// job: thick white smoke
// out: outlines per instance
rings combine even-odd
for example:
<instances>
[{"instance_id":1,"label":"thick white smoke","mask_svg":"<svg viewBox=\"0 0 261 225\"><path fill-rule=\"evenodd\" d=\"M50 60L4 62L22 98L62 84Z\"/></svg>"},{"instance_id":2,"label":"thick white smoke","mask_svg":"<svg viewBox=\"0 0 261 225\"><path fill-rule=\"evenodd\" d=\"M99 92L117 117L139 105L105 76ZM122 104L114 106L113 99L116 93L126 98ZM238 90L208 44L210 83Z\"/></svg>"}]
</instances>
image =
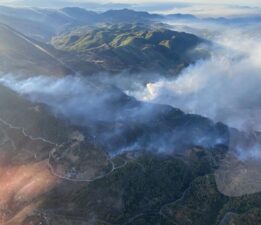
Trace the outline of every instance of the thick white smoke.
<instances>
[{"instance_id":1,"label":"thick white smoke","mask_svg":"<svg viewBox=\"0 0 261 225\"><path fill-rule=\"evenodd\" d=\"M216 43L211 50L211 55L210 59L202 61L190 66L183 71L177 79L159 79L157 82L147 83L145 90L141 90L131 93L136 97L141 100L172 105L185 111L202 115L209 117L217 121L221 121L233 127L241 129L250 129L261 130L261 91L260 87L261 81L261 33L255 27L251 28L243 26L222 26L210 26L217 29L212 34L213 38L211 41Z\"/></svg>"}]
</instances>

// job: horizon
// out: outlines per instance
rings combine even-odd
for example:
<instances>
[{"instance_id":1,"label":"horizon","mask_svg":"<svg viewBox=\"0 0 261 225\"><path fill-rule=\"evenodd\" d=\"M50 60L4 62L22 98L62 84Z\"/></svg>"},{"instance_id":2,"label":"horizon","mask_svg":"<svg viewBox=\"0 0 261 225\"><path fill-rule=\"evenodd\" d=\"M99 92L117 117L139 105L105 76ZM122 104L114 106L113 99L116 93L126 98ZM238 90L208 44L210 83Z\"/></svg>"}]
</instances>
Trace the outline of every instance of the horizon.
<instances>
[{"instance_id":1,"label":"horizon","mask_svg":"<svg viewBox=\"0 0 261 225\"><path fill-rule=\"evenodd\" d=\"M58 9L66 7L80 7L88 10L100 12L109 10L114 9L115 10L125 9L125 8L137 11L146 11L150 13L167 14L191 14L200 17L232 17L253 16L257 16L261 15L261 3L256 0L249 1L247 4L243 1L239 1L235 2L234 0L227 1L219 0L213 3L208 0L196 0L174 1L168 0L163 2L146 0L140 1L135 0L130 2L125 0L114 0L108 1L104 0L99 2L82 0L75 1L69 0L47 0L43 2L39 0L0 0L0 6L12 7L19 8L27 7L38 8L49 8Z\"/></svg>"},{"instance_id":2,"label":"horizon","mask_svg":"<svg viewBox=\"0 0 261 225\"><path fill-rule=\"evenodd\" d=\"M246 1L240 0L239 1L231 0L226 1L224 0L218 0L214 2L207 0L187 0L181 1L165 0L164 2L158 1L144 0L140 1L136 0L132 1L122 0L112 0L108 1L104 0L97 2L98 1L88 0L80 0L76 1L68 0L53 0L45 1L44 3L39 0L33 0L35 1L29 0L0 0L0 5L15 6L19 5L20 6L25 5L23 6L35 5L49 4L51 3L55 5L58 4L70 5L91 4L99 5L108 4L122 4L133 5L154 4L177 4L200 5L204 4L211 5L219 5L249 7L261 7L261 2L258 0L251 0L246 3Z\"/></svg>"}]
</instances>

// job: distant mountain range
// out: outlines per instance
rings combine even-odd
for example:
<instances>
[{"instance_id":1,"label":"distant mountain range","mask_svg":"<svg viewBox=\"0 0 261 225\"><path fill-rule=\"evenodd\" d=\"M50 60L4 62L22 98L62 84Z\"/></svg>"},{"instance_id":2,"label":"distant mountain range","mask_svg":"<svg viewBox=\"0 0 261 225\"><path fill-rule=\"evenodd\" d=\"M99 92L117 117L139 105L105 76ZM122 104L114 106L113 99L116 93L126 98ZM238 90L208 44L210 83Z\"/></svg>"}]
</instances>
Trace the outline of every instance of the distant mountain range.
<instances>
[{"instance_id":1,"label":"distant mountain range","mask_svg":"<svg viewBox=\"0 0 261 225\"><path fill-rule=\"evenodd\" d=\"M160 72L170 75L177 75L179 71L191 63L198 58L206 57L205 53L197 53L193 51L203 40L194 35L172 31L167 29L160 25L139 24L135 23L131 24L116 24L112 25L102 25L94 27L81 26L80 28L72 28L68 32L52 38L52 45L43 43L25 35L4 24L0 24L0 58L1 72L6 73L10 72L31 75L60 75L71 74L75 71L88 75L101 72L115 73L119 73L123 71L136 72L151 72L155 73Z\"/></svg>"},{"instance_id":2,"label":"distant mountain range","mask_svg":"<svg viewBox=\"0 0 261 225\"><path fill-rule=\"evenodd\" d=\"M57 9L39 8L17 8L2 6L0 6L0 22L7 25L28 36L38 40L46 42L50 41L51 37L69 29L81 26L92 25L103 23L148 23L170 21L170 20L177 21L209 22L237 23L241 23L243 22L248 23L261 21L261 16L255 16L228 18L209 18L201 19L189 14L171 14L169 15L153 14L143 11L135 11L131 9L114 9L103 12L91 11L78 7L69 7Z\"/></svg>"},{"instance_id":3,"label":"distant mountain range","mask_svg":"<svg viewBox=\"0 0 261 225\"><path fill-rule=\"evenodd\" d=\"M160 15L126 9L120 10L111 10L100 13L90 11L77 7L69 7L60 9L18 8L5 7L1 6L0 11L1 34L2 40L1 44L3 49L2 53L2 72L16 72L33 74L67 74L75 71L85 74L92 74L101 72L118 73L123 71L136 72L144 72L163 73L169 75L176 75L184 68L199 58L203 58L208 56L207 51L194 51L199 44L205 41L194 35L172 31L160 21L168 20L198 20L194 16L187 14ZM8 57L14 59L10 61ZM34 54L32 58L32 51Z\"/></svg>"},{"instance_id":4,"label":"distant mountain range","mask_svg":"<svg viewBox=\"0 0 261 225\"><path fill-rule=\"evenodd\" d=\"M156 22L167 18L176 19L190 19L195 18L191 15L183 15L181 14L165 16L157 14L151 14L147 12L141 12L127 9L117 10L111 10L100 13L94 11L90 11L77 7L70 7L58 9L29 8L16 8L0 6L0 22L10 26L19 31L35 39L43 41L48 41L55 34L59 33L72 27L87 25L93 25L99 23L129 23L140 22L147 23L155 21Z\"/></svg>"}]
</instances>

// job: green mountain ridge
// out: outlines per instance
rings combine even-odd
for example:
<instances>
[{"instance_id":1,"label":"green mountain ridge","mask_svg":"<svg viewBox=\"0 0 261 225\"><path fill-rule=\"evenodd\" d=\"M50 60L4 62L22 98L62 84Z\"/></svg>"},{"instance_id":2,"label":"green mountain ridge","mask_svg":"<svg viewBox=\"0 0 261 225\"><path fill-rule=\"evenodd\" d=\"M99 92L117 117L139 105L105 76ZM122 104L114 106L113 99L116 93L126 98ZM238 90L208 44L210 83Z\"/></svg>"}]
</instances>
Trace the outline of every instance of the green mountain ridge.
<instances>
[{"instance_id":1,"label":"green mountain ridge","mask_svg":"<svg viewBox=\"0 0 261 225\"><path fill-rule=\"evenodd\" d=\"M203 40L194 35L172 31L158 26L149 26L142 24L132 24L128 25L118 24L116 25L105 25L98 28L87 28L85 27L74 30L72 32L53 38L52 43L57 49L77 55L79 60L92 63L102 71L117 73L126 70L133 72L163 72L167 74L176 75L182 69L194 61L192 54L197 54L192 52L199 44L203 43ZM87 68L81 72L88 73L88 65ZM202 54L198 54L198 58L202 57Z\"/></svg>"}]
</instances>

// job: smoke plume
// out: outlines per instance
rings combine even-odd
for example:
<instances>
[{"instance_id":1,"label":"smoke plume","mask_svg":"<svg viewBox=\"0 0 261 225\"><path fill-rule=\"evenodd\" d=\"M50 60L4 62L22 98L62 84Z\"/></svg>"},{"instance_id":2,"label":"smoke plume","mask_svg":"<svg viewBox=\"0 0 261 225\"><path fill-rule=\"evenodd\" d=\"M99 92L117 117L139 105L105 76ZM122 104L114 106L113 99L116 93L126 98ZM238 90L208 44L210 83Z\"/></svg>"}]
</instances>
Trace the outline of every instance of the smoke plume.
<instances>
[{"instance_id":1,"label":"smoke plume","mask_svg":"<svg viewBox=\"0 0 261 225\"><path fill-rule=\"evenodd\" d=\"M192 65L182 71L178 78L170 79L162 78L155 82L147 83L145 89L131 93L140 100L171 105L190 113L194 113L206 116L216 121L221 121L233 127L240 129L247 130L252 129L261 131L261 119L260 115L261 109L261 91L260 87L261 79L261 44L260 46L261 35L256 26L251 27L241 26L221 26L220 24L211 26L211 41L214 43L210 50L211 56L208 60L199 61L194 65ZM203 24L202 27L206 27L210 25Z\"/></svg>"}]
</instances>

